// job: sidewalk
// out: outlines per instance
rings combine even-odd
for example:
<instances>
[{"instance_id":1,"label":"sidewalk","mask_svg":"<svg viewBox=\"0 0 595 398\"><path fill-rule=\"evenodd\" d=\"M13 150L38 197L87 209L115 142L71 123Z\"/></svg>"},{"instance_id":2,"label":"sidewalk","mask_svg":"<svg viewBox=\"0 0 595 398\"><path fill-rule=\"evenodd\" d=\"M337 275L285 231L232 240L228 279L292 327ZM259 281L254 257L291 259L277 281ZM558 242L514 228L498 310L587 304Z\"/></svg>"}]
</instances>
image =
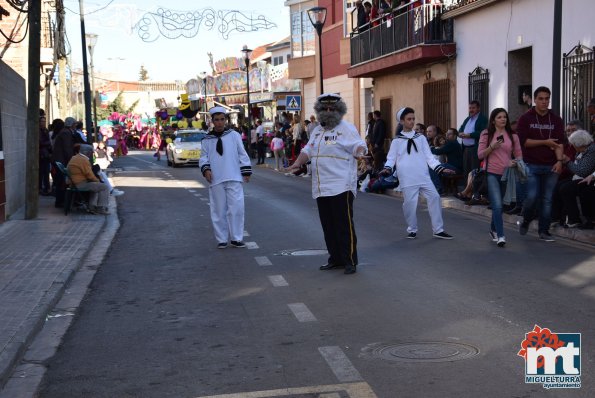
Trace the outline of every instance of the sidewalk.
<instances>
[{"instance_id":1,"label":"sidewalk","mask_svg":"<svg viewBox=\"0 0 595 398\"><path fill-rule=\"evenodd\" d=\"M114 199L110 199L110 216L93 215L74 211L65 216L63 210L54 208L54 197L40 197L38 217L34 220L12 219L0 225L0 392L8 381L11 375L23 357L27 348L34 338L52 316L47 316L62 297L67 286L89 253L96 245L110 218L117 218Z\"/></svg>"},{"instance_id":2,"label":"sidewalk","mask_svg":"<svg viewBox=\"0 0 595 398\"><path fill-rule=\"evenodd\" d=\"M491 211L486 206L478 205L468 206L462 201L454 197L441 197L442 207L446 209L454 209L465 212L482 216L486 218L486 223L491 219ZM563 228L559 226L550 230L551 234L555 236L588 244L595 245L595 230L581 230L577 228ZM504 214L503 217L505 223L516 226L517 221L519 221L521 217ZM265 164L253 167L259 167L274 168L274 159L270 158L265 158ZM391 189L384 194L402 199L402 193ZM537 222L532 222L530 226L530 232L537 233ZM425 199L421 198L422 203L425 203ZM368 193L359 193L362 194L370 194Z\"/></svg>"}]
</instances>

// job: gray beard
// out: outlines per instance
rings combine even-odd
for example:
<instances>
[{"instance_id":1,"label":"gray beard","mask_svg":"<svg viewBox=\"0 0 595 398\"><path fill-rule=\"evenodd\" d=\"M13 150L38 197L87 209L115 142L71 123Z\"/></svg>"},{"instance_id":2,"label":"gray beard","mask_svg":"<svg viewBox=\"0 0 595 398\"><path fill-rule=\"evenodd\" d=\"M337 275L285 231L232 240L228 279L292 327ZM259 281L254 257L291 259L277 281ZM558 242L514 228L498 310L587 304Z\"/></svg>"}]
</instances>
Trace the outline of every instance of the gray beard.
<instances>
[{"instance_id":1,"label":"gray beard","mask_svg":"<svg viewBox=\"0 0 595 398\"><path fill-rule=\"evenodd\" d=\"M323 126L326 130L335 128L341 121L342 117L341 113L334 111L320 111L318 114L318 118L320 122L321 126Z\"/></svg>"}]
</instances>

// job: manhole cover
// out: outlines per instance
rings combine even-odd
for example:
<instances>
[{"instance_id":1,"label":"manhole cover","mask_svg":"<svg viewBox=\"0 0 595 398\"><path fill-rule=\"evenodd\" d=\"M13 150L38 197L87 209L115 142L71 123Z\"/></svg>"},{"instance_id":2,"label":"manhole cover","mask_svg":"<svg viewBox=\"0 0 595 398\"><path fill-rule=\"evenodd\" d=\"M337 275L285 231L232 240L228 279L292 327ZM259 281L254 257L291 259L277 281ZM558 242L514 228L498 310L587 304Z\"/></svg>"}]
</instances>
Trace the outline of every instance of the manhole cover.
<instances>
[{"instance_id":1,"label":"manhole cover","mask_svg":"<svg viewBox=\"0 0 595 398\"><path fill-rule=\"evenodd\" d=\"M389 344L377 343L366 346L362 350L362 356L372 359L381 359L389 361L406 362L448 362L462 360L471 358L479 354L480 350L476 347L467 344L446 342L407 342L403 343Z\"/></svg>"},{"instance_id":2,"label":"manhole cover","mask_svg":"<svg viewBox=\"0 0 595 398\"><path fill-rule=\"evenodd\" d=\"M277 255L290 256L311 256L326 255L328 254L327 250L317 249L297 249L293 250L284 250L276 254Z\"/></svg>"}]
</instances>

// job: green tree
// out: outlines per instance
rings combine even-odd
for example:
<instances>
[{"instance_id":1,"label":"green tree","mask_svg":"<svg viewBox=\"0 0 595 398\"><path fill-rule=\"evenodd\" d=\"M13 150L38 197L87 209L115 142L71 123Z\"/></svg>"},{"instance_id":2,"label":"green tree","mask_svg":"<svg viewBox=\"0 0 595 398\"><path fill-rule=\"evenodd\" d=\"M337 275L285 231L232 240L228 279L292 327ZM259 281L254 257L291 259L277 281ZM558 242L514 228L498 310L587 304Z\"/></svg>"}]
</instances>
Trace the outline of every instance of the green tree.
<instances>
[{"instance_id":1,"label":"green tree","mask_svg":"<svg viewBox=\"0 0 595 398\"><path fill-rule=\"evenodd\" d=\"M145 68L144 65L141 65L139 73L139 81L146 81L149 79L148 72Z\"/></svg>"},{"instance_id":2,"label":"green tree","mask_svg":"<svg viewBox=\"0 0 595 398\"><path fill-rule=\"evenodd\" d=\"M120 91L114 100L107 105L107 108L103 109L97 109L98 120L102 120L107 119L113 112L117 112L121 114L127 114L133 112L139 102L138 98L129 108L124 104L123 95L123 91Z\"/></svg>"}]
</instances>

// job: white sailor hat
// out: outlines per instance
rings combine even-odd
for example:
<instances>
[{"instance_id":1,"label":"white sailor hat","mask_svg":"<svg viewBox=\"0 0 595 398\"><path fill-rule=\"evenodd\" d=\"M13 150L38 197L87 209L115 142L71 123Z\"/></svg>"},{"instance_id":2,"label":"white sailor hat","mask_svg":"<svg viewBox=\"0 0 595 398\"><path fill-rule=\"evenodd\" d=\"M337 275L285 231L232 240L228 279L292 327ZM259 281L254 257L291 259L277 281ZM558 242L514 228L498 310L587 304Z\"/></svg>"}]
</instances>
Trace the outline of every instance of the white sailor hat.
<instances>
[{"instance_id":1,"label":"white sailor hat","mask_svg":"<svg viewBox=\"0 0 595 398\"><path fill-rule=\"evenodd\" d=\"M404 106L403 108L399 109L396 114L396 120L399 121L401 120L401 117L405 109Z\"/></svg>"},{"instance_id":2,"label":"white sailor hat","mask_svg":"<svg viewBox=\"0 0 595 398\"><path fill-rule=\"evenodd\" d=\"M219 113L227 114L227 112L225 108L220 106L216 106L209 109L209 112L211 116L216 114Z\"/></svg>"},{"instance_id":3,"label":"white sailor hat","mask_svg":"<svg viewBox=\"0 0 595 398\"><path fill-rule=\"evenodd\" d=\"M337 94L333 93L326 93L328 94L323 94L317 97L317 101L323 104L333 104L338 102L342 100L341 96Z\"/></svg>"}]
</instances>

